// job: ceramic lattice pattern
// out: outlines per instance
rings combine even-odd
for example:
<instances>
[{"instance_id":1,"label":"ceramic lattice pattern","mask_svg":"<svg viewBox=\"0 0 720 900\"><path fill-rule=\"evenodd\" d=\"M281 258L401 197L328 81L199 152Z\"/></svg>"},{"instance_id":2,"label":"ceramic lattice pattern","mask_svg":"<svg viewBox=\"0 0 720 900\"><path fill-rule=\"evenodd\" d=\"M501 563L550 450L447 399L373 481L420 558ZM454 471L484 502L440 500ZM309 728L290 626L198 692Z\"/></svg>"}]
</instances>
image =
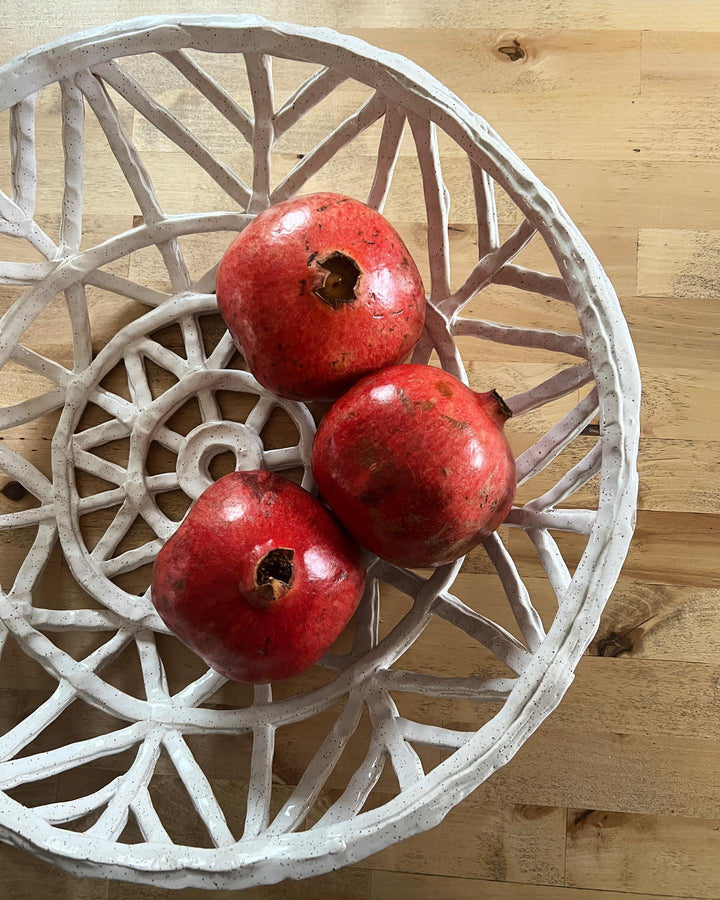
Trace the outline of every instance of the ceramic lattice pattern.
<instances>
[{"instance_id":1,"label":"ceramic lattice pattern","mask_svg":"<svg viewBox=\"0 0 720 900\"><path fill-rule=\"evenodd\" d=\"M591 250L554 199L490 128L440 84L408 61L332 32L270 23L254 17L147 18L79 35L25 55L0 69L0 108L11 111L11 192L0 196L0 231L35 251L35 260L0 262L0 284L24 288L0 323L0 365L51 384L0 410L0 426L8 434L58 410L52 449L52 480L7 443L0 443L0 468L38 501L30 508L0 516L0 528L10 533L31 528L34 536L13 580L0 591L0 647L13 643L57 684L50 696L0 737L0 835L76 872L178 886L233 887L307 876L338 867L439 822L449 809L510 758L561 698L594 631L631 539L636 491L639 383L633 349L614 293ZM459 599L454 585L462 560L423 576L373 559L349 649L325 656L321 686L295 693L259 685L249 703L211 704L225 680L210 670L171 690L161 647L166 631L148 599L123 587L122 577L148 566L177 525L159 500L165 492L182 491L192 500L211 482L210 462L220 450L234 454L237 468L303 469L303 486L313 489L309 458L316 423L304 404L277 399L234 363L235 349L227 332L208 350L201 322L215 311L213 259L206 259L206 274L192 278L181 247L186 236L236 233L269 204L293 196L377 123L377 161L367 203L383 211L401 151L416 155L427 216L429 295L427 328L413 359L426 362L435 350L442 366L468 382L460 351L466 340L563 356L563 365L548 368L508 401L518 421L563 399L576 397L517 458L518 483L533 485L598 415L599 435L586 454L562 467L533 498L513 508L506 524L528 535L557 601L546 631L506 540L495 534L484 547L485 564L500 578L517 636ZM161 55L223 118L252 155L251 177L245 180L135 78L124 56L149 60ZM83 250L84 130L91 118L100 127L142 214L136 227ZM123 114L123 108L185 153L223 193L224 203L200 213L166 214ZM57 241L35 221L36 99L55 82L61 91L63 181ZM442 676L407 668L404 659L427 627L441 621L463 631L504 675ZM248 737L251 747L247 769L236 774L249 782L243 827L231 826L191 743L222 734ZM330 95L352 80L369 92L362 104L279 178L273 174L274 146ZM477 260L466 273L451 272L449 205L438 147L440 137L469 165L471 202L477 224ZM493 285L577 312L578 332L513 326L470 315ZM174 843L152 797L152 779L164 750L206 830L211 846ZM131 750L127 767L105 785L78 798L39 804L14 800L13 790ZM273 781L274 746L285 728L333 709L330 725L295 786L281 792ZM26 751L72 704L86 704L117 719L115 730L36 752ZM88 295L98 288L146 307L93 355ZM70 362L46 358L26 345L34 322L61 296L73 330ZM86 601L48 609L39 596L39 580L58 547ZM246 107L199 63L197 52L244 55L251 104ZM449 698L492 709L481 728L461 731L421 721L434 702ZM364 716L371 723L367 750L319 813L312 812ZM314 63L318 68L284 103L274 103L273 58ZM150 248L160 251L169 289L120 273L113 264ZM136 647L144 685L139 697L103 677L131 645ZM550 275L512 262L534 236L549 247L560 274ZM296 444L265 448L262 429L279 406L296 426ZM404 613L385 634L380 627L388 584L407 599ZM504 241L499 237L495 186L513 206L518 224ZM186 436L173 429L173 415L189 401L197 402L201 420ZM224 416L217 398L221 392L252 398L245 418ZM96 648L78 659L62 647L67 633L96 635ZM385 769L396 774L396 796L364 809ZM584 549L572 575L556 533L573 533ZM600 494L589 509L565 503L599 474ZM85 538L81 518L112 511L92 547ZM177 457L175 466L150 472L147 460L153 443ZM127 464L104 458L103 447L127 440ZM424 699L412 717L399 714L396 698L409 695ZM107 385L118 365L126 371L129 397ZM137 546L123 550L123 541L139 522L148 534ZM167 376L167 388L158 393L147 371L150 362ZM183 342L171 347L156 335L171 326L179 328ZM121 835L133 816L143 840L128 844ZM443 761L431 769L424 761L425 747L442 751ZM79 490L87 475L105 486ZM100 413L93 425L84 419L90 408Z\"/></svg>"}]
</instances>

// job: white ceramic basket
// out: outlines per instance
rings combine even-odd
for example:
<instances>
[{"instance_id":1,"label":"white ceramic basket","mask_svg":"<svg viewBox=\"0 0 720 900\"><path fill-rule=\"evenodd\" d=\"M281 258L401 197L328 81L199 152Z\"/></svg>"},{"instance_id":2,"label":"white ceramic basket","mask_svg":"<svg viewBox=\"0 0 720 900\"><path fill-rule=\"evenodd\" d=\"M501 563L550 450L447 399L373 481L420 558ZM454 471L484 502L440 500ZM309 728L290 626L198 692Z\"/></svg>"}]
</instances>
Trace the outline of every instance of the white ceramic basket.
<instances>
[{"instance_id":1,"label":"white ceramic basket","mask_svg":"<svg viewBox=\"0 0 720 900\"><path fill-rule=\"evenodd\" d=\"M592 251L556 200L488 125L444 86L406 59L333 32L234 16L142 18L70 37L25 54L0 69L0 108L11 114L12 197L0 193L0 231L39 251L41 262L0 262L0 284L28 286L0 322L0 367L8 362L53 381L51 390L0 410L0 427L10 430L62 408L52 445L52 481L2 442L0 467L39 501L34 508L0 516L0 529L36 528L36 537L14 581L0 592L0 650L13 642L58 682L54 693L0 738L0 837L80 875L111 877L174 887L237 888L315 875L345 865L439 823L450 809L511 758L561 699L595 631L626 554L634 524L640 383L633 347L615 293ZM512 511L507 523L527 532L558 601L547 633L503 539L494 534L484 549L503 586L521 640L467 605L451 593L463 561L440 568L428 579L374 559L349 654L324 658L322 665L335 676L322 687L273 703L271 686L256 687L253 704L217 710L205 705L225 681L212 670L171 694L154 634L165 631L148 598L127 593L112 580L150 561L176 526L158 507L157 494L180 487L193 498L209 482L208 461L219 449L232 449L240 466L305 467L304 485L312 489L309 456L315 423L304 405L276 399L246 373L227 367L234 350L227 334L209 355L204 350L197 317L214 310L214 267L193 283L177 239L188 234L237 231L268 204L295 194L346 145L383 118L369 204L383 210L403 138L415 144L425 198L430 282L427 330L414 359L427 362L434 347L444 368L467 380L455 335L578 358L508 401L517 417L575 392L579 401L517 459L518 480L524 484L545 469L599 415L599 438L588 453L539 497ZM159 53L232 124L253 152L252 184L247 184L124 70L123 57ZM142 159L108 93L107 84L202 168L227 195L225 208L171 216L163 212ZM98 119L142 214L141 225L82 251L83 129L85 111ZM451 623L494 653L513 677L442 677L404 670L403 655L437 616ZM36 145L34 114L36 95L57 82L61 87L64 172L58 241L52 240L35 222ZM244 829L234 830L183 735L251 735L248 798ZM299 161L278 185L271 177L272 144L348 78L372 90L368 100ZM449 204L438 153L438 132L470 164L479 258L458 289L450 290ZM464 306L489 284L533 294L539 304L574 304L579 333L523 328L460 316ZM271 818L273 754L276 731L328 709L341 701L342 710L288 799ZM130 748L137 751L126 772L85 797L36 805L10 798L9 791ZM164 747L211 839L212 848L173 843L147 789ZM392 694L424 694L427 708L446 697L503 705L478 731L454 730L400 717ZM117 730L37 753L22 751L72 704L89 704L127 723ZM25 333L52 300L63 293L73 330L73 366L44 358L22 344ZM86 294L90 285L148 306L93 358ZM103 608L45 609L33 591L57 541L77 583ZM373 727L367 755L311 828L305 820L367 708ZM250 114L198 64L196 52L245 55L253 108ZM173 288L168 294L107 270L110 263L151 244L160 250ZM146 696L140 699L103 681L102 670L134 641L141 663ZM272 57L313 63L319 68L279 109L273 106ZM275 404L287 410L301 434L297 447L265 450L257 437ZM409 611L379 640L380 582L390 583L409 596ZM537 272L511 262L536 232L552 253L561 276ZM219 389L256 394L259 399L244 423L222 421L214 396ZM116 504L121 508L94 549L85 546L78 517ZM204 421L185 438L166 426L168 416L190 396L197 396ZM98 649L78 662L55 641L64 630L106 634ZM521 213L519 225L503 243L499 241L494 186L500 186ZM550 530L571 531L588 541L572 577ZM152 439L178 454L176 471L148 474L143 466ZM394 767L399 788L393 800L363 811L385 765ZM153 400L144 366L148 358L174 375L178 383ZM116 555L117 545L139 515L156 536L139 547ZM565 500L599 474L597 509L562 508ZM128 468L105 461L95 452L101 444L130 437ZM182 327L186 359L149 336L172 322ZM118 361L127 367L130 401L99 385ZM80 498L75 471L95 474L115 486ZM103 409L110 421L77 432L78 420L90 401ZM448 758L426 773L417 750L428 745L445 750ZM132 814L145 840L126 844L121 833ZM73 823L97 810L93 826L73 831Z\"/></svg>"}]
</instances>

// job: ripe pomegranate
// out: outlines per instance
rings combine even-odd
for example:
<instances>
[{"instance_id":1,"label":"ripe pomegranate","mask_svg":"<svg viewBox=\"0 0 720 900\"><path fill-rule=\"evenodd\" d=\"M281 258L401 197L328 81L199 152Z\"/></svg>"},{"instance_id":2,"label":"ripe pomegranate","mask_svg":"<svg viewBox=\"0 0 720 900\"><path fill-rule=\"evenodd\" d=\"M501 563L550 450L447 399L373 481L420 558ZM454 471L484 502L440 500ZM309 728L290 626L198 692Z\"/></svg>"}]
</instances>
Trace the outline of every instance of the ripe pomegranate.
<instances>
[{"instance_id":1,"label":"ripe pomegranate","mask_svg":"<svg viewBox=\"0 0 720 900\"><path fill-rule=\"evenodd\" d=\"M238 236L225 253L218 270L216 287L219 309L255 377L268 389L290 399L333 400L366 374L405 359L421 335L425 316L425 294L419 272L400 236L381 214L355 199L332 193L318 193L282 202L264 211Z\"/></svg>"},{"instance_id":2,"label":"ripe pomegranate","mask_svg":"<svg viewBox=\"0 0 720 900\"><path fill-rule=\"evenodd\" d=\"M403 365L388 368L364 378L333 405L318 429L313 448L313 471L317 485L330 507L357 540L374 553L400 566L433 567L455 560L484 540L505 518L512 505L516 486L514 458L502 429L511 412L496 392L475 393L446 371L425 365Z\"/></svg>"},{"instance_id":3,"label":"ripe pomegranate","mask_svg":"<svg viewBox=\"0 0 720 900\"><path fill-rule=\"evenodd\" d=\"M288 480L267 471L234 472L218 480L200 496L176 532L159 552L153 569L152 602L169 628L215 670L235 681L262 683L294 676L315 663L342 631L356 608L364 588L365 576L360 550L314 497Z\"/></svg>"}]
</instances>

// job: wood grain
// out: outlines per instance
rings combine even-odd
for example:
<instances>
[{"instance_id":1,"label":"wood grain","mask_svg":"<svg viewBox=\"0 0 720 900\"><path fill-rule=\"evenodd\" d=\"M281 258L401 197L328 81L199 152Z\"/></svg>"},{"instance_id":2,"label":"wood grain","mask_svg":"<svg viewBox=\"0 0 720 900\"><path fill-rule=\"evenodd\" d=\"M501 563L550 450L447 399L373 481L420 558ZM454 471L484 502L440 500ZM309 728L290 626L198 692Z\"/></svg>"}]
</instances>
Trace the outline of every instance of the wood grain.
<instances>
[{"instance_id":1,"label":"wood grain","mask_svg":"<svg viewBox=\"0 0 720 900\"><path fill-rule=\"evenodd\" d=\"M457 5L428 0L344 6L329 0L247 0L241 11L342 30L416 60L489 122L552 190L579 225L613 281L632 332L644 380L637 531L621 578L567 697L521 752L435 829L344 870L304 882L248 890L247 899L415 900L601 900L720 897L720 706L720 537L717 511L720 500L720 275L720 104L720 5L712 0L635 3L616 0L468 0ZM102 0L62 4L8 0L0 6L0 57L4 60L41 43L101 22L178 11L175 0ZM122 125L136 143L167 213L233 207L212 180L124 101L114 94ZM138 225L140 211L92 113L87 113L83 248ZM196 96L176 70L145 58L122 63L244 179L251 178L251 154L229 124ZM0 897L121 900L166 896L163 890L78 879L5 845L0 848ZM531 387L570 362L569 357L462 338L473 387L514 393ZM507 674L503 665L448 623L435 623L398 664L421 672ZM469 167L456 148L440 134L442 173L451 195L451 285L459 286L478 258ZM465 314L519 326L578 331L577 316L567 304L493 284L468 306ZM188 738L235 828L241 826L250 749L248 737ZM53 87L38 98L37 221L56 240L62 187L58 91ZM52 692L54 680L9 640L0 665L0 734L13 727ZM410 132L404 138L385 212L420 260L425 250L424 205ZM272 163L282 178L323 134L361 103L368 91L348 82L282 139ZM332 710L279 732L274 768L274 805L286 800L338 711ZM75 797L109 782L132 758L121 754L12 792L28 805ZM519 634L491 564L483 550L471 554L454 590L472 608ZM367 132L306 186L362 194L372 182L380 125ZM395 694L402 714L459 729L474 729L493 715L498 706ZM168 758L162 756L151 789L177 839L206 841ZM106 732L118 724L105 714L75 702L21 754ZM98 288L88 288L94 351L147 308ZM558 606L531 544L518 530L504 531L541 617L549 628ZM47 608L99 606L77 584L56 550L39 584L36 598ZM69 318L58 299L23 337L26 345L68 366ZM50 441L58 413L1 434L0 441L51 476ZM108 265L110 272L157 289L167 289L168 276L159 255L150 248ZM514 451L521 452L580 397L576 391L553 406L518 418L508 429ZM311 815L331 803L366 750L370 724L364 718ZM199 276L216 261L233 235L218 233L180 240L192 275ZM548 489L598 438L584 434L518 495L522 502ZM176 690L204 671L196 658L169 637L159 639L171 687ZM33 540L33 529L0 533L0 582L5 588ZM15 402L50 385L10 364L0 374L1 403ZM242 60L223 54L203 62L242 102L249 103ZM131 648L104 672L109 682L132 693L141 690L137 655ZM274 66L277 101L282 101L314 67L282 60ZM519 255L516 262L555 274L553 258L537 237ZM407 599L390 590L383 595L381 633L386 633L407 609ZM77 659L102 644L103 634L52 637ZM522 216L501 190L496 191L501 238L509 235ZM32 507L4 475L0 480L0 514ZM249 701L247 687L227 684L210 701L220 707ZM0 237L0 259L38 260L35 250ZM83 516L81 532L92 545L113 512ZM278 696L312 688L328 676L316 671L278 689ZM584 537L557 534L572 568L584 549ZM389 766L371 803L389 798L398 785ZM0 143L0 189L9 189L9 147ZM571 499L579 507L597 501L596 478ZM226 396L227 414L242 419L248 401ZM0 314L20 295L19 288L0 287ZM127 461L127 440L104 450L108 460ZM149 465L174 465L173 455L155 446ZM264 437L282 442L287 426L274 420ZM157 366L150 374L157 391L173 381ZM208 13L205 0L186 0L183 11ZM125 577L127 589L140 589L148 571ZM437 751L419 749L427 768L441 761ZM162 500L170 514L181 514L179 497ZM125 396L121 371L106 383ZM193 424L187 410L173 423L182 430ZM161 340L179 350L178 333L167 332ZM198 899L207 893L185 889L177 896ZM216 342L220 325L207 322Z\"/></svg>"}]
</instances>

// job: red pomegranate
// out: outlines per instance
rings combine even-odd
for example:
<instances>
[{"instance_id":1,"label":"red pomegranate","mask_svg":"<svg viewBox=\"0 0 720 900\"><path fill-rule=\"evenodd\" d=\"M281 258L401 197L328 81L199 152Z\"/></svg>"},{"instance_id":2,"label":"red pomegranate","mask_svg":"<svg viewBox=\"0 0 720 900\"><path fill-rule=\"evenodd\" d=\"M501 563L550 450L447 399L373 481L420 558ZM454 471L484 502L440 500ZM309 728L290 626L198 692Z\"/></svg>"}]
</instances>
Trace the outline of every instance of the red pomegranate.
<instances>
[{"instance_id":1,"label":"red pomegranate","mask_svg":"<svg viewBox=\"0 0 720 900\"><path fill-rule=\"evenodd\" d=\"M265 387L286 398L308 400L333 400L365 374L405 360L419 338L424 325L425 299L423 284L413 259L397 232L381 214L355 199L332 193L318 193L279 203L260 214L233 242L222 259L217 276L218 307L253 374Z\"/></svg>"},{"instance_id":2,"label":"red pomegranate","mask_svg":"<svg viewBox=\"0 0 720 900\"><path fill-rule=\"evenodd\" d=\"M292 677L312 665L335 640L354 613L364 588L365 576L360 550L314 497L290 481L266 471L235 472L218 480L200 496L179 528L161 550L154 564L151 599L164 622L177 636L215 670L233 680L260 683Z\"/></svg>"},{"instance_id":3,"label":"red pomegranate","mask_svg":"<svg viewBox=\"0 0 720 900\"><path fill-rule=\"evenodd\" d=\"M313 452L313 472L320 491L336 515L360 543L379 556L399 565L411 567L434 567L461 557L482 541L503 521L512 505L516 486L514 458L502 429L511 412L496 392L476 393L442 369L421 365L402 365L388 368L364 378L333 405L317 431Z\"/></svg>"}]
</instances>

